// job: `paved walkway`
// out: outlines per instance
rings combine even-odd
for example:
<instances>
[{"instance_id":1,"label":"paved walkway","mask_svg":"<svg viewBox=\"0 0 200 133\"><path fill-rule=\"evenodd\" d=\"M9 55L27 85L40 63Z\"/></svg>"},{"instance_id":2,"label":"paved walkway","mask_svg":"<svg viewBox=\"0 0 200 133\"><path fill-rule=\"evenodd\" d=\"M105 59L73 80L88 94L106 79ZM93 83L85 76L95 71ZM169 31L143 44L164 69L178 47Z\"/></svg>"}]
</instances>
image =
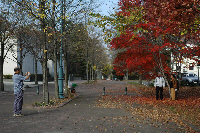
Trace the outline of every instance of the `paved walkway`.
<instances>
[{"instance_id":1,"label":"paved walkway","mask_svg":"<svg viewBox=\"0 0 200 133\"><path fill-rule=\"evenodd\" d=\"M42 86L40 86L40 94L38 95L36 94L37 86L32 86L31 88L27 88L24 95L24 104L22 113L26 116L22 117L13 117L13 104L14 98L13 91L9 91L5 93L0 93L0 128L0 132L3 133L67 133L88 133L109 132L119 133L124 132L131 133L135 132L148 133L156 133L165 132L176 133L177 131L172 128L165 128L173 125L174 127L173 123L157 123L157 127L154 126L151 121L146 121L146 120L138 122L139 117L132 114L124 109L116 108L109 108L97 107L96 102L102 99L102 88L105 87L110 90L124 89L126 85L126 82L120 81L99 81L99 83L93 84L80 84L84 81L75 81L78 85L76 89L77 93L82 94L80 96L64 106L60 108L49 109L33 108L29 108L33 103L37 101L37 102L42 101ZM54 83L50 81L49 86L50 97L54 97ZM137 95L133 93L129 95Z\"/></svg>"}]
</instances>

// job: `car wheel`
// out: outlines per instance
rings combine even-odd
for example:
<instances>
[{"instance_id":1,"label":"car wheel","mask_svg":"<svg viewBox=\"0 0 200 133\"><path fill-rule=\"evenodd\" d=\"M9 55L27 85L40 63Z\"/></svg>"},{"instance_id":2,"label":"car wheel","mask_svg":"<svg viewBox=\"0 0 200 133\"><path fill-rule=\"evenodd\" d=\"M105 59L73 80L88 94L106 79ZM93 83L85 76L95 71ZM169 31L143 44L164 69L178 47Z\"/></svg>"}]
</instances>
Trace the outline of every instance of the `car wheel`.
<instances>
[{"instance_id":1,"label":"car wheel","mask_svg":"<svg viewBox=\"0 0 200 133\"><path fill-rule=\"evenodd\" d=\"M187 81L187 85L190 85L190 83L191 82Z\"/></svg>"},{"instance_id":2,"label":"car wheel","mask_svg":"<svg viewBox=\"0 0 200 133\"><path fill-rule=\"evenodd\" d=\"M194 83L193 80L190 84L191 88L194 84Z\"/></svg>"}]
</instances>

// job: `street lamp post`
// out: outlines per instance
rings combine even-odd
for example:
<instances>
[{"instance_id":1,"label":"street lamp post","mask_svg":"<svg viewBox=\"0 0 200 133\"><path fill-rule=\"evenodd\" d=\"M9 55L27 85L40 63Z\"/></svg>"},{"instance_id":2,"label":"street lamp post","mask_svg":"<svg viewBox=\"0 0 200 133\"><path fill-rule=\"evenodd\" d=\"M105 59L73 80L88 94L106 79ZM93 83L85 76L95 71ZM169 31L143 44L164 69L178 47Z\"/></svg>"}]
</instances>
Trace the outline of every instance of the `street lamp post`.
<instances>
[{"instance_id":1,"label":"street lamp post","mask_svg":"<svg viewBox=\"0 0 200 133\"><path fill-rule=\"evenodd\" d=\"M63 72L62 57L63 43L63 18L64 20L63 13L63 0L61 0L61 42L60 55L60 59L59 72L59 76L58 80L59 84L59 98L64 98L63 93L63 80L64 80L63 76Z\"/></svg>"}]
</instances>

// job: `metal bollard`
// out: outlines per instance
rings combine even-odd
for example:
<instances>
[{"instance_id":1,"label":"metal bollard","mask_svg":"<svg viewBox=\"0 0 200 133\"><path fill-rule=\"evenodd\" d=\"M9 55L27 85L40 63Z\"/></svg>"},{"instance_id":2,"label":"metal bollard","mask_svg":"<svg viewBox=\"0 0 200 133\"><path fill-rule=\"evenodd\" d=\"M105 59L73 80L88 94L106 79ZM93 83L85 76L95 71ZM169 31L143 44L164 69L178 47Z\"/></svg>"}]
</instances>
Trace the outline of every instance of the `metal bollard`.
<instances>
[{"instance_id":1,"label":"metal bollard","mask_svg":"<svg viewBox=\"0 0 200 133\"><path fill-rule=\"evenodd\" d=\"M127 87L125 87L125 95L127 95Z\"/></svg>"},{"instance_id":2,"label":"metal bollard","mask_svg":"<svg viewBox=\"0 0 200 133\"><path fill-rule=\"evenodd\" d=\"M105 87L103 87L103 95L105 95Z\"/></svg>"},{"instance_id":3,"label":"metal bollard","mask_svg":"<svg viewBox=\"0 0 200 133\"><path fill-rule=\"evenodd\" d=\"M39 84L37 87L37 93L39 96Z\"/></svg>"}]
</instances>

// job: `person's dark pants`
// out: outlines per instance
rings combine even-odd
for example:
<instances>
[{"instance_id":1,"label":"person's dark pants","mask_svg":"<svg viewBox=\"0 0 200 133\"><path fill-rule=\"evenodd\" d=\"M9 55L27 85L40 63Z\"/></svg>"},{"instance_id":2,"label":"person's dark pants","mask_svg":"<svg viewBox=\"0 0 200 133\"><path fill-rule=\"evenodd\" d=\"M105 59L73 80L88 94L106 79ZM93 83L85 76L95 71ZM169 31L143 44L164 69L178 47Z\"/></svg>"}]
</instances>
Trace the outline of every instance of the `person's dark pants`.
<instances>
[{"instance_id":1,"label":"person's dark pants","mask_svg":"<svg viewBox=\"0 0 200 133\"><path fill-rule=\"evenodd\" d=\"M161 101L163 98L163 87L160 87L156 86L156 97L157 101L159 98L159 94L160 92L160 97Z\"/></svg>"},{"instance_id":2,"label":"person's dark pants","mask_svg":"<svg viewBox=\"0 0 200 133\"><path fill-rule=\"evenodd\" d=\"M23 102L23 91L22 90L17 94L15 94L14 108L14 113L18 115L21 114Z\"/></svg>"}]
</instances>

